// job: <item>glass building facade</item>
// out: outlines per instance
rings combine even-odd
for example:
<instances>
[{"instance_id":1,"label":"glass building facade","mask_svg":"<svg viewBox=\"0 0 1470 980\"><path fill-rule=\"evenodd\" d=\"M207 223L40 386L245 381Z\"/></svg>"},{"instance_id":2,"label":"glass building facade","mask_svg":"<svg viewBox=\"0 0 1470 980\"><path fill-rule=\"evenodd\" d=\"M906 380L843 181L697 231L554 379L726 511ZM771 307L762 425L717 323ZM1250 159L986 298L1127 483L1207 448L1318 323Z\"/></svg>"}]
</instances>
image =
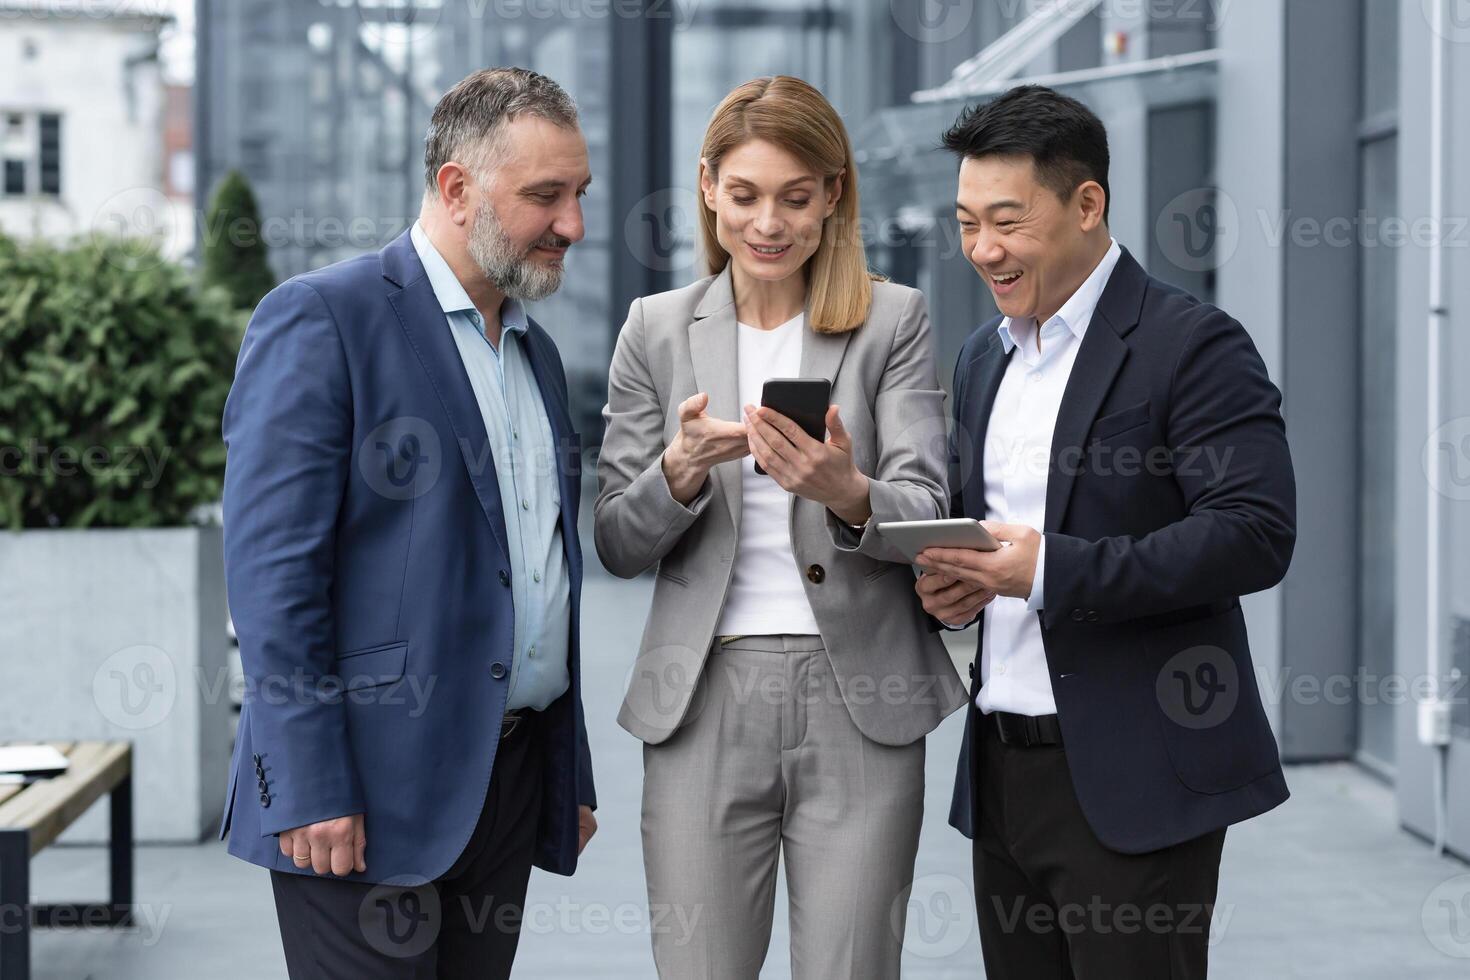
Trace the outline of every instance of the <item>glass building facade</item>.
<instances>
[{"instance_id":1,"label":"glass building facade","mask_svg":"<svg viewBox=\"0 0 1470 980\"><path fill-rule=\"evenodd\" d=\"M1001 34L1015 18L984 4L951 24L902 23L889 4L824 0L613 0L569 5L513 0L197 0L197 202L201 213L219 177L236 168L248 177L259 201L273 268L283 278L382 246L414 220L423 189L422 139L434 102L456 81L480 67L499 64L527 66L557 79L578 100L595 180L584 205L588 238L570 252L564 289L532 310L561 345L573 390L574 412L589 441L598 433L610 350L632 298L697 279L693 210L699 147L710 112L730 89L749 78L782 72L803 77L828 94L854 134L882 107L903 103L915 89L943 80L955 65ZM911 257L885 250L875 238L873 264L903 280ZM874 214L894 206L875 199Z\"/></svg>"}]
</instances>

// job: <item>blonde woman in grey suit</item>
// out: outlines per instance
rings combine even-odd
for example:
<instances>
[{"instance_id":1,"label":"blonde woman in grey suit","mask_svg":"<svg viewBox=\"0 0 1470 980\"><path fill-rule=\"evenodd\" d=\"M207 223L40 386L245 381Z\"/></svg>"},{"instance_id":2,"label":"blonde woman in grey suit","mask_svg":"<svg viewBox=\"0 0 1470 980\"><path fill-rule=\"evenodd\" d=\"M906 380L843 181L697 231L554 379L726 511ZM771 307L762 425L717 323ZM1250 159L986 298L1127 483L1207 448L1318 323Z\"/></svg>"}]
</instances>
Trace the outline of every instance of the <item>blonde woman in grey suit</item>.
<instances>
[{"instance_id":1,"label":"blonde woman in grey suit","mask_svg":"<svg viewBox=\"0 0 1470 980\"><path fill-rule=\"evenodd\" d=\"M966 701L960 679L916 598L909 563L876 535L876 522L940 518L947 513L945 426L926 307L921 293L869 274L859 232L856 170L842 121L820 92L796 78L755 79L732 92L715 111L699 160L703 250L712 275L684 288L634 301L611 363L595 522L596 548L606 568L627 578L657 567L653 604L618 721L645 743L642 831L656 965L661 978L757 978L769 944L778 860L784 854L789 894L792 971L797 979L898 977L904 915L921 824L925 735ZM822 442L758 403L768 377L827 377L834 391Z\"/></svg>"}]
</instances>

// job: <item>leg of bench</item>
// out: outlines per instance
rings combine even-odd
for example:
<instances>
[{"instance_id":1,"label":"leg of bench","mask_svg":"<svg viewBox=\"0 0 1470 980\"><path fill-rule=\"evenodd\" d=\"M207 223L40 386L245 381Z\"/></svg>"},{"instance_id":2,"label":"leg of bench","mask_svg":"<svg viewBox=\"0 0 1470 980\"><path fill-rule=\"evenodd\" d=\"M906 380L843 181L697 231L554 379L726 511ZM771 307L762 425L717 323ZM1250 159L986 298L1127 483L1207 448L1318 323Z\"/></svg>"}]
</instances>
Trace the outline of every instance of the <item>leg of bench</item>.
<instances>
[{"instance_id":1,"label":"leg of bench","mask_svg":"<svg viewBox=\"0 0 1470 980\"><path fill-rule=\"evenodd\" d=\"M0 980L29 980L30 976L29 843L29 832L25 830L0 830Z\"/></svg>"},{"instance_id":2,"label":"leg of bench","mask_svg":"<svg viewBox=\"0 0 1470 980\"><path fill-rule=\"evenodd\" d=\"M113 924L123 925L131 923L133 911L134 857L133 817L131 775L127 775L112 791L109 800L111 822L109 846L110 870L110 898L112 906Z\"/></svg>"},{"instance_id":3,"label":"leg of bench","mask_svg":"<svg viewBox=\"0 0 1470 980\"><path fill-rule=\"evenodd\" d=\"M107 902L37 903L31 906L27 923L36 928L62 928L116 926L130 926L133 922L134 849L131 776L125 778L110 792L109 803L110 808L109 869L110 894ZM9 975L0 970L0 980L9 980ZM28 850L28 840L23 840L20 846ZM0 930L6 923L0 917Z\"/></svg>"}]
</instances>

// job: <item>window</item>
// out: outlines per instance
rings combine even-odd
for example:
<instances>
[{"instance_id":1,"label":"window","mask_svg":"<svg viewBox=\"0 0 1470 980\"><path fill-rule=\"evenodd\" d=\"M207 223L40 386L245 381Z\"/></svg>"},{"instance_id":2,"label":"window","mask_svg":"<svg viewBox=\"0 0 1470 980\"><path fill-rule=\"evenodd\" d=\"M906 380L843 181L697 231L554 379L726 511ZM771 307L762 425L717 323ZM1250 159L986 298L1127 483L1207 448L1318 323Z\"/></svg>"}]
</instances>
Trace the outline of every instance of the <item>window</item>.
<instances>
[{"instance_id":1,"label":"window","mask_svg":"<svg viewBox=\"0 0 1470 980\"><path fill-rule=\"evenodd\" d=\"M61 192L61 118L59 114L6 110L0 113L0 158L3 162L3 172L0 176L0 194L11 196L34 194L59 196Z\"/></svg>"},{"instance_id":2,"label":"window","mask_svg":"<svg viewBox=\"0 0 1470 980\"><path fill-rule=\"evenodd\" d=\"M60 116L56 114L42 113L39 119L39 190L44 195L60 196L61 191Z\"/></svg>"},{"instance_id":3,"label":"window","mask_svg":"<svg viewBox=\"0 0 1470 980\"><path fill-rule=\"evenodd\" d=\"M21 195L25 193L26 187L26 170L24 161L11 159L5 159L4 164L4 195Z\"/></svg>"}]
</instances>

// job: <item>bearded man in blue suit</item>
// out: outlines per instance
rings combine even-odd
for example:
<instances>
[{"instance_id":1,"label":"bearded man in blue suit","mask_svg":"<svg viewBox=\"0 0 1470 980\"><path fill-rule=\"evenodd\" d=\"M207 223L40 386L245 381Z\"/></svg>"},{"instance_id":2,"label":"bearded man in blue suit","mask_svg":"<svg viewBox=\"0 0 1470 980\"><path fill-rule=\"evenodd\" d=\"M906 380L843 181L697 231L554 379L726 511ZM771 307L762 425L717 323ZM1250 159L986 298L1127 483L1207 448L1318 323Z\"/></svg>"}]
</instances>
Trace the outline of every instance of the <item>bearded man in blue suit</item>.
<instances>
[{"instance_id":1,"label":"bearded man in blue suit","mask_svg":"<svg viewBox=\"0 0 1470 980\"><path fill-rule=\"evenodd\" d=\"M555 345L521 306L559 288L565 251L584 236L580 200L591 178L575 104L554 81L522 69L488 69L460 81L436 106L426 142L426 190L419 220L382 250L291 279L262 299L246 332L222 425L228 451L224 506L227 586L247 684L221 833L232 854L269 869L291 977L507 976L513 961L531 866L569 876L595 827L591 764L580 696L578 626L582 560L577 534L580 445L569 415L564 371Z\"/></svg>"}]
</instances>

